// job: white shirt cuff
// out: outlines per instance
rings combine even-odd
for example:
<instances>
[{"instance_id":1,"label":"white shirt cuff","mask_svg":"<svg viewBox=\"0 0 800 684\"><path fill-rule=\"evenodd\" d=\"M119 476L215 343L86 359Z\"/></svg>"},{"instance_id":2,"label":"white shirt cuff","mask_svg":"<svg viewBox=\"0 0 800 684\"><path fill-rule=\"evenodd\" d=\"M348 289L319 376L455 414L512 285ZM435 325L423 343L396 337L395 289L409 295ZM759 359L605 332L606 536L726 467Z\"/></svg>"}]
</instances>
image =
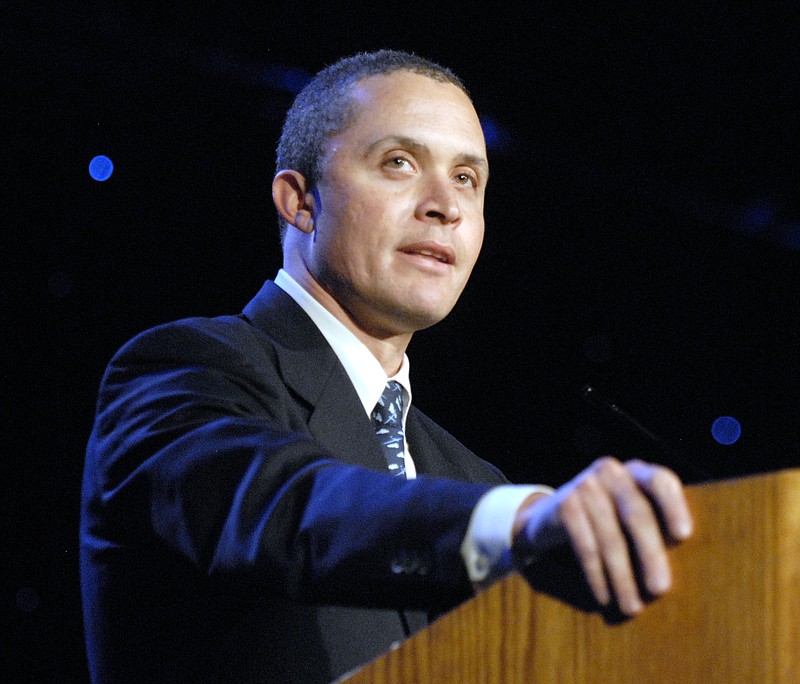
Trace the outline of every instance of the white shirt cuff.
<instances>
[{"instance_id":1,"label":"white shirt cuff","mask_svg":"<svg viewBox=\"0 0 800 684\"><path fill-rule=\"evenodd\" d=\"M512 533L513 525L517 511L526 498L536 493L553 494L553 488L540 485L501 485L490 490L480 498L472 513L466 535L461 547L461 553L470 579L477 590L482 590L496 580L509 573L513 566L511 554Z\"/></svg>"}]
</instances>

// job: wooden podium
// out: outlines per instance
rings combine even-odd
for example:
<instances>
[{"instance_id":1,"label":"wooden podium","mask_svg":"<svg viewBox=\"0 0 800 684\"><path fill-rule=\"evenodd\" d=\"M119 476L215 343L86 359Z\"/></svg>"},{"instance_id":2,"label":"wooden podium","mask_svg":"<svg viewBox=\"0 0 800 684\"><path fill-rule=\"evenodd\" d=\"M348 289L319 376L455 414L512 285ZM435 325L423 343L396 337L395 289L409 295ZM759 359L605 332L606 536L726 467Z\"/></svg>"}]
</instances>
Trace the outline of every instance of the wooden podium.
<instances>
[{"instance_id":1,"label":"wooden podium","mask_svg":"<svg viewBox=\"0 0 800 684\"><path fill-rule=\"evenodd\" d=\"M633 620L616 621L587 608L585 597L558 596L558 572L542 580L536 590L523 578L515 574L443 617L395 649L342 680L350 684L418 683L422 684L556 682L669 683L800 682L800 469L690 487L689 496L696 526L693 538L670 551L675 588Z\"/></svg>"}]
</instances>

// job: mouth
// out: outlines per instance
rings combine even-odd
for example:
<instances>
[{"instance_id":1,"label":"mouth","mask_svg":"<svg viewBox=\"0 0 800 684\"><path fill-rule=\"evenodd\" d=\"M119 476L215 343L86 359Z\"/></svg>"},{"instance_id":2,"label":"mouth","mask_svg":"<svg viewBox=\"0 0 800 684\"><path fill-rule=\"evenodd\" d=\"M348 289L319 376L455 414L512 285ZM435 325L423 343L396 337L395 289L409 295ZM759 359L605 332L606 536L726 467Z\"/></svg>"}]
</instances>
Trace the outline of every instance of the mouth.
<instances>
[{"instance_id":1,"label":"mouth","mask_svg":"<svg viewBox=\"0 0 800 684\"><path fill-rule=\"evenodd\" d=\"M402 247L400 250L402 253L414 256L419 256L431 259L447 265L455 265L455 255L452 249L448 246L427 242L424 243L418 243Z\"/></svg>"}]
</instances>

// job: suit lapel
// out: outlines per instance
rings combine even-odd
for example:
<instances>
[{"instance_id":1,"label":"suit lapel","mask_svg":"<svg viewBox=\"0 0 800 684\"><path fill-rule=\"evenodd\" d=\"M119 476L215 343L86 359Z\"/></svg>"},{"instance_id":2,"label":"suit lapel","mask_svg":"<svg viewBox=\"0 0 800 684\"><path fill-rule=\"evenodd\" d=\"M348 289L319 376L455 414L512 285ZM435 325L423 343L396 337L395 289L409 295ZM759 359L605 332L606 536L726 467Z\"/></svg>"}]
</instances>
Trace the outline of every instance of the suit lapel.
<instances>
[{"instance_id":1,"label":"suit lapel","mask_svg":"<svg viewBox=\"0 0 800 684\"><path fill-rule=\"evenodd\" d=\"M508 481L495 467L479 458L452 436L412 406L407 419L407 435L411 452L420 474L443 477L476 483L504 484Z\"/></svg>"},{"instance_id":2,"label":"suit lapel","mask_svg":"<svg viewBox=\"0 0 800 684\"><path fill-rule=\"evenodd\" d=\"M273 340L279 372L290 391L304 401L309 411L308 427L315 440L335 454L341 461L385 471L385 460L368 417L346 372L324 337L298 304L272 281L267 281L255 298L244 309L243 315Z\"/></svg>"},{"instance_id":3,"label":"suit lapel","mask_svg":"<svg viewBox=\"0 0 800 684\"><path fill-rule=\"evenodd\" d=\"M333 374L320 397L309 421L309 428L317 440L344 461L356 465L363 465L379 471L386 471L386 461L381 451L372 425L351 383L342 368L343 378L335 378Z\"/></svg>"},{"instance_id":4,"label":"suit lapel","mask_svg":"<svg viewBox=\"0 0 800 684\"><path fill-rule=\"evenodd\" d=\"M439 477L457 477L461 474L459 470L454 470L454 464L442 452L439 446L431 437L419 417L418 413L413 406L407 417L406 430L406 435L409 446L409 450L414 461L418 474Z\"/></svg>"}]
</instances>

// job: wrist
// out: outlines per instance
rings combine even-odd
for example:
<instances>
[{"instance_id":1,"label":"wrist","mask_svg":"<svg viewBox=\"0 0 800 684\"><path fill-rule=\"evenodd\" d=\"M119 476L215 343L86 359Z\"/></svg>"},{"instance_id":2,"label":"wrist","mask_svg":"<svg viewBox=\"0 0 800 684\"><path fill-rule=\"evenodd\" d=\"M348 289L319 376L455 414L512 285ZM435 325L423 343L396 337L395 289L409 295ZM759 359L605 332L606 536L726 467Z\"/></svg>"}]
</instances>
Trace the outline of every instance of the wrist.
<instances>
[{"instance_id":1,"label":"wrist","mask_svg":"<svg viewBox=\"0 0 800 684\"><path fill-rule=\"evenodd\" d=\"M524 500L517 510L512 527L511 544L512 553L517 560L527 564L532 558L534 544L531 538L531 532L528 528L531 521L536 515L542 515L536 504L542 499L552 497L552 492L540 492L533 493Z\"/></svg>"}]
</instances>

